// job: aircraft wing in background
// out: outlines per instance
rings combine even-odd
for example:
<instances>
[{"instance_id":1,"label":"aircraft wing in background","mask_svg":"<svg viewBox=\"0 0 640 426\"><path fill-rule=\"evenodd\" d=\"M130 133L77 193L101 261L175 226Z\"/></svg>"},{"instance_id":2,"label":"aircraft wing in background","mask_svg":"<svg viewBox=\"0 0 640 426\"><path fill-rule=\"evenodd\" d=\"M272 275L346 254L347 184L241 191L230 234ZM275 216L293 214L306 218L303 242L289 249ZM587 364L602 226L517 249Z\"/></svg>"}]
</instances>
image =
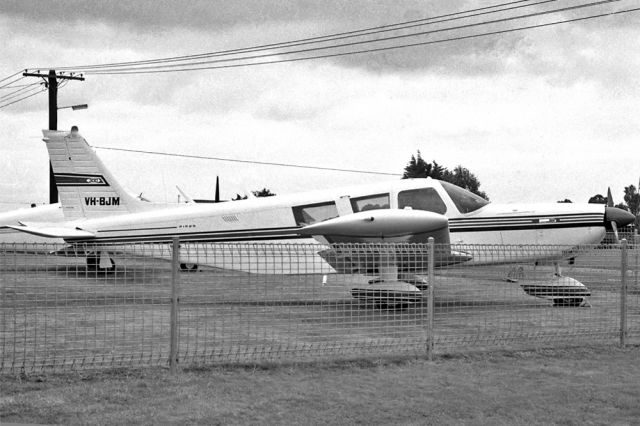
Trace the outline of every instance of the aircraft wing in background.
<instances>
[{"instance_id":1,"label":"aircraft wing in background","mask_svg":"<svg viewBox=\"0 0 640 426\"><path fill-rule=\"evenodd\" d=\"M43 237L52 238L72 239L75 238L91 238L96 236L91 232L82 230L75 228L64 227L46 224L30 224L21 222L21 225L9 225L8 227L19 231Z\"/></svg>"}]
</instances>

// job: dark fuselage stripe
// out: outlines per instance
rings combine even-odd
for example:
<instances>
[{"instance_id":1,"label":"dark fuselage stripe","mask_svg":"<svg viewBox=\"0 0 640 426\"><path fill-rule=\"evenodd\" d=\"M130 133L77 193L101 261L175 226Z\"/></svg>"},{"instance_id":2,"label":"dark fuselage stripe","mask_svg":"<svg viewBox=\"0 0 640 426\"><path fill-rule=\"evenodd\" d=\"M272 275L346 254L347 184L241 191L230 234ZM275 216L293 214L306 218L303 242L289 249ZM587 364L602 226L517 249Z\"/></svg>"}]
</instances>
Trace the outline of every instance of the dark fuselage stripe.
<instances>
[{"instance_id":1,"label":"dark fuselage stripe","mask_svg":"<svg viewBox=\"0 0 640 426\"><path fill-rule=\"evenodd\" d=\"M578 222L570 223L566 222L554 223L543 223L515 225L493 225L471 226L450 226L450 232L454 233L461 232L475 232L498 231L534 230L550 229L569 228L598 227L604 227L604 223L600 221L598 222Z\"/></svg>"},{"instance_id":2,"label":"dark fuselage stripe","mask_svg":"<svg viewBox=\"0 0 640 426\"><path fill-rule=\"evenodd\" d=\"M182 241L200 242L231 241L300 239L311 238L307 236L298 235L298 227L286 228L262 229L257 230L253 229L234 230L213 232L199 232L181 233L177 232L134 235L103 236L99 235L95 238L87 239L88 238L70 239L68 241L81 242L122 242L145 241L169 241L174 237L179 237ZM541 230L546 229L602 227L605 225L601 222L571 223L559 223L541 223L524 225L478 226L455 226L450 228L450 233L500 231ZM142 231L139 229L127 230L132 233Z\"/></svg>"}]
</instances>

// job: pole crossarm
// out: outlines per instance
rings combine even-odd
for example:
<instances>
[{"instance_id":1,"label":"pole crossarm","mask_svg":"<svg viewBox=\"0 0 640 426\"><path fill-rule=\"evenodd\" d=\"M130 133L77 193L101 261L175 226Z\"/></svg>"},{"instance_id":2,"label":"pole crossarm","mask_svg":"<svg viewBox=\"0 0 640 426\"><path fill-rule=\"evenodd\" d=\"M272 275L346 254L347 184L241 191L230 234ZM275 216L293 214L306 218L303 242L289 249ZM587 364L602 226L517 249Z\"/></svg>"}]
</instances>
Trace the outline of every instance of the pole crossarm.
<instances>
[{"instance_id":1,"label":"pole crossarm","mask_svg":"<svg viewBox=\"0 0 640 426\"><path fill-rule=\"evenodd\" d=\"M55 78L57 79L66 80L78 80L83 81L86 79L81 75L77 76L73 75L55 74ZM48 73L36 73L24 72L23 75L25 77L34 77L49 78L51 75Z\"/></svg>"}]
</instances>

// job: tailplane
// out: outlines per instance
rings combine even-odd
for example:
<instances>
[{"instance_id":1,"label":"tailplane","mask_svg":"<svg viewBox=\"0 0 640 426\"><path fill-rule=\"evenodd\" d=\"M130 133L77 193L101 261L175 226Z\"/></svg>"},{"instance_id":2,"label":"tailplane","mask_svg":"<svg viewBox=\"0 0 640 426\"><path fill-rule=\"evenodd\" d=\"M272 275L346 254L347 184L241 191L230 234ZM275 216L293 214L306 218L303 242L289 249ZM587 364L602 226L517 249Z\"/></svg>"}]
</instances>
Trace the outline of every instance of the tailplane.
<instances>
[{"instance_id":1,"label":"tailplane","mask_svg":"<svg viewBox=\"0 0 640 426\"><path fill-rule=\"evenodd\" d=\"M84 218L93 218L118 214L123 214L147 210L152 206L127 193L121 185L114 178L74 126L71 132L63 131L43 130L44 137L52 167L65 219L70 220Z\"/></svg>"}]
</instances>

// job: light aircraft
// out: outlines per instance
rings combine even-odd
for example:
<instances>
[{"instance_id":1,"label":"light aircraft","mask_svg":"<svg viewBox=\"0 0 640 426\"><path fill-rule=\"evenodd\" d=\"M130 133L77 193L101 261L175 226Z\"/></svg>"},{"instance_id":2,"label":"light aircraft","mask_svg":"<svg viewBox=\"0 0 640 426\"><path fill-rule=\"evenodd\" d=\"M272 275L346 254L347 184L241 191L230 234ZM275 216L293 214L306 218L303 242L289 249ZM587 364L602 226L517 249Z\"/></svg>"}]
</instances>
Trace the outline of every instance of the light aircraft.
<instances>
[{"instance_id":1,"label":"light aircraft","mask_svg":"<svg viewBox=\"0 0 640 426\"><path fill-rule=\"evenodd\" d=\"M87 266L109 269L115 267L110 253L126 249L126 243L167 243L177 236L183 243L201 244L212 242L246 241L319 243L319 255L336 271L379 276L367 286L351 290L355 298L374 301L386 298L408 302L419 301L425 281L415 275L427 267L415 264L415 258L400 246L368 246L363 257L361 243L425 243L433 236L439 250L434 259L437 266L461 263L483 263L482 255L472 245L502 245L487 263L519 263L573 257L580 246L599 243L603 239L607 222L623 226L634 220L633 215L620 209L597 204L493 204L457 186L430 178L398 180L389 182L213 204L183 204L183 208L159 206L143 202L128 194L103 164L82 136L75 131L69 132L44 130L44 137L58 188L65 221L61 223L31 223L26 220L10 228L42 237L63 239L69 243L99 244L96 252L87 253ZM523 288L528 294L549 299L559 303L583 303L590 291L576 280L559 278L555 282ZM179 254L182 264L216 264L216 256L203 255L203 250L189 250L186 244ZM557 245L555 251L538 251L521 248L530 245ZM455 251L453 244L465 244L465 250Z\"/></svg>"}]
</instances>

